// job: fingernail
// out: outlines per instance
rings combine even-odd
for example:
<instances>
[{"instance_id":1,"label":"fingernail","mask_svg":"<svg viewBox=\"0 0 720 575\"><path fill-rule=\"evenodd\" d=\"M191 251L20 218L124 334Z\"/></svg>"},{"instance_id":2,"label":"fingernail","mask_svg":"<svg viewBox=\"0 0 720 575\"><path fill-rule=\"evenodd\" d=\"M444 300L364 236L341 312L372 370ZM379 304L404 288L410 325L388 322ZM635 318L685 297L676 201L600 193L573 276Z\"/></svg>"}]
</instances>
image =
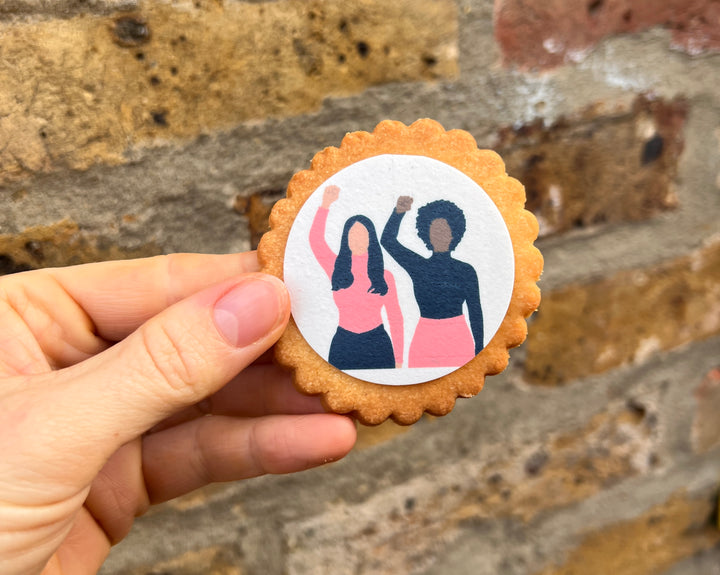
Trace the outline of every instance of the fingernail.
<instances>
[{"instance_id":1,"label":"fingernail","mask_svg":"<svg viewBox=\"0 0 720 575\"><path fill-rule=\"evenodd\" d=\"M243 281L220 299L215 305L213 315L217 329L230 344L236 347L245 347L263 338L279 324L282 318L281 307L281 295L277 287L270 280L258 279Z\"/></svg>"}]
</instances>

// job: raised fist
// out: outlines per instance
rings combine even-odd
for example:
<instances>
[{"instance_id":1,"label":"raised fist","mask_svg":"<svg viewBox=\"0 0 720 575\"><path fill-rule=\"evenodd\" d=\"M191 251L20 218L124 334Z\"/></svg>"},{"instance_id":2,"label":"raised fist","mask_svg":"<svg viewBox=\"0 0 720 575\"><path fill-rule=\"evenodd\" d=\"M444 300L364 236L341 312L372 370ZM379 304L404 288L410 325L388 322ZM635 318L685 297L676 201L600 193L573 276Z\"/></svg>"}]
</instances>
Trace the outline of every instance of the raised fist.
<instances>
[{"instance_id":1,"label":"raised fist","mask_svg":"<svg viewBox=\"0 0 720 575\"><path fill-rule=\"evenodd\" d=\"M402 196L398 198L396 206L396 213L404 213L410 210L413 202L413 198L409 196Z\"/></svg>"},{"instance_id":2,"label":"raised fist","mask_svg":"<svg viewBox=\"0 0 720 575\"><path fill-rule=\"evenodd\" d=\"M334 185L331 185L326 187L323 194L322 207L328 209L332 203L338 199L340 188Z\"/></svg>"}]
</instances>

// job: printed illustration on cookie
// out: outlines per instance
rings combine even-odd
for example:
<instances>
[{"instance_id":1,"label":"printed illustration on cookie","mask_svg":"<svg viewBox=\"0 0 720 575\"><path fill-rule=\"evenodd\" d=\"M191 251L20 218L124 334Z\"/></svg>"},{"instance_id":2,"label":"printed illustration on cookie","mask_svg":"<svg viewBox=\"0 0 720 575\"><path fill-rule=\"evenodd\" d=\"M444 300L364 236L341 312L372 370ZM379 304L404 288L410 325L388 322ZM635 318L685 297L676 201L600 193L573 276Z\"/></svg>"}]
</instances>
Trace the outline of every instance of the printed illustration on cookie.
<instances>
[{"instance_id":1,"label":"printed illustration on cookie","mask_svg":"<svg viewBox=\"0 0 720 575\"><path fill-rule=\"evenodd\" d=\"M404 386L437 380L469 364L488 347L505 318L513 291L514 264L513 249L506 224L494 201L473 179L446 163L424 156L382 154L353 163L319 181L307 196L292 221L284 250L282 274L290 295L294 325L314 353L327 364L353 378L383 385Z\"/></svg>"},{"instance_id":2,"label":"printed illustration on cookie","mask_svg":"<svg viewBox=\"0 0 720 575\"><path fill-rule=\"evenodd\" d=\"M400 196L382 234L381 241L383 247L411 278L415 298L421 314L411 340L408 367L458 367L464 365L483 349L483 318L477 273L472 265L454 258L451 254L461 241L466 230L466 218L462 210L452 202L440 199L426 204L417 211L416 222L417 234L431 252L430 257L425 257L406 247L398 239L401 222L412 207L413 197ZM467 321L463 306L467 308Z\"/></svg>"},{"instance_id":3,"label":"printed illustration on cookie","mask_svg":"<svg viewBox=\"0 0 720 575\"><path fill-rule=\"evenodd\" d=\"M339 198L340 188L334 185L325 187L321 204L316 213L310 229L309 240L312 253L331 281L332 296L339 315L338 326L330 345L328 362L340 370L361 369L391 369L402 366L403 356L403 320L394 279L391 273L385 269L382 250L372 221L364 215L352 215L344 223L338 254L333 253L326 240L326 225L332 204ZM384 309L390 329L390 336L383 323L382 313Z\"/></svg>"}]
</instances>

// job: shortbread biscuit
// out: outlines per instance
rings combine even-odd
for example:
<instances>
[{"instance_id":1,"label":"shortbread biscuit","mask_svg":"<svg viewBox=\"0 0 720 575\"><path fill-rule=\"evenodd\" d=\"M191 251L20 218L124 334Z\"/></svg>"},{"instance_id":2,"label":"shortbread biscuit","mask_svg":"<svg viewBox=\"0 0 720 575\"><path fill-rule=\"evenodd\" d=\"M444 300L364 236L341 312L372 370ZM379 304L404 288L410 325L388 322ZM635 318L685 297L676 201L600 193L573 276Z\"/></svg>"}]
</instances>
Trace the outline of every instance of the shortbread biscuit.
<instances>
[{"instance_id":1,"label":"shortbread biscuit","mask_svg":"<svg viewBox=\"0 0 720 575\"><path fill-rule=\"evenodd\" d=\"M330 147L313 157L311 169L297 173L289 182L287 198L276 203L270 217L270 231L261 239L258 254L263 270L284 280L291 296L292 319L276 346L276 361L294 371L295 386L303 393L320 396L328 411L352 415L366 425L376 425L389 418L400 424L414 424L425 412L438 416L451 412L456 398L473 396L483 388L485 376L500 373L508 364L508 349L523 343L527 333L526 318L538 307L541 295L537 286L544 260L533 244L539 230L535 217L525 209L524 186L506 174L502 159L494 151L478 149L472 135L460 130L445 131L439 123L425 118L408 126L396 121L382 121L373 132L347 133L339 148Z\"/></svg>"}]
</instances>

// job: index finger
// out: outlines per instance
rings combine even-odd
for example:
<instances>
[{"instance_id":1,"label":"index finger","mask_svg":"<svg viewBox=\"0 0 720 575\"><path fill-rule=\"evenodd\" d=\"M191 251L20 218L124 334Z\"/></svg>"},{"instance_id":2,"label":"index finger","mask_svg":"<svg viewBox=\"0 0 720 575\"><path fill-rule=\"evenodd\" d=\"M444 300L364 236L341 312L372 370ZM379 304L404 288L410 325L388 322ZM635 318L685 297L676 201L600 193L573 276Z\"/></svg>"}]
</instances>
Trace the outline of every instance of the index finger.
<instances>
[{"instance_id":1,"label":"index finger","mask_svg":"<svg viewBox=\"0 0 720 575\"><path fill-rule=\"evenodd\" d=\"M247 252L239 254L173 254L133 260L114 261L43 270L54 278L66 292L83 310L94 324L96 334L106 340L119 341L134 331L146 321L171 305L207 287L241 274L258 271L259 267L255 252Z\"/></svg>"}]
</instances>

